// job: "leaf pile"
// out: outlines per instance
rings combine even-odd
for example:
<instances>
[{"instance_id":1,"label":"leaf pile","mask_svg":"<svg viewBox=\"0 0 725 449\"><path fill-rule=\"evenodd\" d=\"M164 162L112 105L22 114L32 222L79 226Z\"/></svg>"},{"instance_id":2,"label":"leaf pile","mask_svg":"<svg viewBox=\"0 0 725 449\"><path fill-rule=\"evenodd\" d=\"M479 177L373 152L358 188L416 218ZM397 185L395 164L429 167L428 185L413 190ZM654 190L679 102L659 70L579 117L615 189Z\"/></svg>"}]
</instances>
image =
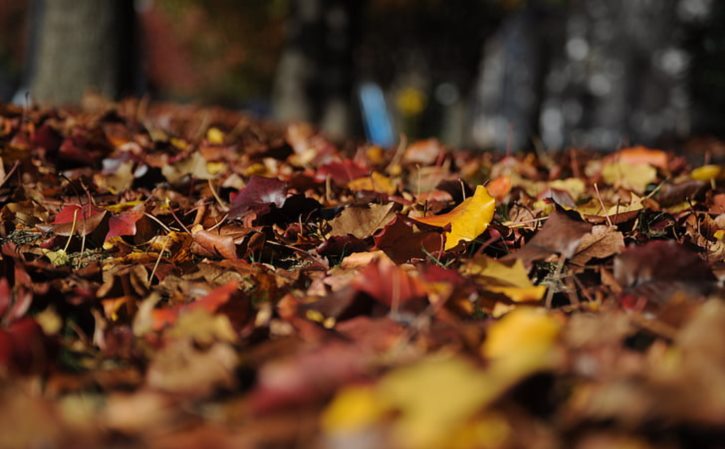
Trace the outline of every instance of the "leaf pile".
<instances>
[{"instance_id":1,"label":"leaf pile","mask_svg":"<svg viewBox=\"0 0 725 449\"><path fill-rule=\"evenodd\" d=\"M370 448L482 448L719 447L725 435L725 313L722 283L725 272L725 172L720 165L689 166L684 158L652 148L628 147L604 156L573 150L554 155L504 156L448 150L433 139L388 150L365 144L335 144L305 125L277 127L222 110L129 102L85 112L0 106L0 401L0 447L114 448L281 447Z\"/></svg>"}]
</instances>

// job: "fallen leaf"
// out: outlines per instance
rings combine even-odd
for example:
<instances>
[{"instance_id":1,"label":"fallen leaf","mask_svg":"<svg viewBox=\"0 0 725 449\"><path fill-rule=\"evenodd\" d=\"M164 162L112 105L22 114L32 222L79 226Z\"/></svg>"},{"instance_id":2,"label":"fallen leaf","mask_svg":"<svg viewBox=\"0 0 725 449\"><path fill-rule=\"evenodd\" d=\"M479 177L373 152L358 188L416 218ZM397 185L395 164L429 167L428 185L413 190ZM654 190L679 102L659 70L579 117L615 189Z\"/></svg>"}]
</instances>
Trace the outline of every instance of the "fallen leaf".
<instances>
[{"instance_id":1,"label":"fallen leaf","mask_svg":"<svg viewBox=\"0 0 725 449\"><path fill-rule=\"evenodd\" d=\"M216 343L206 350L198 349L190 339L181 339L170 343L155 355L151 362L146 375L146 381L149 387L161 391L193 397L201 397L209 395L219 388L231 388L236 384L235 370L239 363L239 358L233 348L225 343Z\"/></svg>"},{"instance_id":2,"label":"fallen leaf","mask_svg":"<svg viewBox=\"0 0 725 449\"><path fill-rule=\"evenodd\" d=\"M342 187L347 186L351 181L369 175L369 170L361 165L349 159L345 159L338 162L332 162L324 165L318 168L315 178L318 182L323 182L329 178L337 185Z\"/></svg>"},{"instance_id":3,"label":"fallen leaf","mask_svg":"<svg viewBox=\"0 0 725 449\"><path fill-rule=\"evenodd\" d=\"M344 388L337 393L334 399L326 408L321 418L322 431L329 433L349 432L370 426L380 419L386 411L377 396L376 390L370 386L352 386Z\"/></svg>"},{"instance_id":4,"label":"fallen leaf","mask_svg":"<svg viewBox=\"0 0 725 449\"><path fill-rule=\"evenodd\" d=\"M359 291L366 293L376 300L389 307L396 307L414 299L424 298L426 293L422 283L418 279L411 276L404 270L385 257L382 257L361 270L353 282L353 287Z\"/></svg>"},{"instance_id":5,"label":"fallen leaf","mask_svg":"<svg viewBox=\"0 0 725 449\"><path fill-rule=\"evenodd\" d=\"M397 215L391 222L386 225L384 229L375 236L375 248L382 251L395 262L399 264L407 262L412 259L425 259L430 254L435 254L441 249L442 243L441 237L438 233L430 231L423 231L415 232L412 225L407 223L405 217L401 215Z\"/></svg>"},{"instance_id":6,"label":"fallen leaf","mask_svg":"<svg viewBox=\"0 0 725 449\"><path fill-rule=\"evenodd\" d=\"M269 212L272 206L280 208L284 205L287 191L285 182L276 179L253 176L244 188L237 193L232 199L229 212L229 218L237 218L248 212L253 212L259 215Z\"/></svg>"},{"instance_id":7,"label":"fallen leaf","mask_svg":"<svg viewBox=\"0 0 725 449\"><path fill-rule=\"evenodd\" d=\"M126 236L132 236L136 234L136 224L145 214L144 205L136 205L132 209L124 211L117 215L112 215L109 219L109 230L105 238L106 243L113 237Z\"/></svg>"},{"instance_id":8,"label":"fallen leaf","mask_svg":"<svg viewBox=\"0 0 725 449\"><path fill-rule=\"evenodd\" d=\"M427 139L414 142L407 147L403 156L403 162L410 164L430 165L437 161L440 156L444 151L443 147L437 139Z\"/></svg>"},{"instance_id":9,"label":"fallen leaf","mask_svg":"<svg viewBox=\"0 0 725 449\"><path fill-rule=\"evenodd\" d=\"M527 307L519 307L506 314L489 328L482 349L483 355L492 361L493 365L491 369L494 375L508 379L520 379L536 371L553 366L555 362L555 342L559 335L561 328L560 322L546 310Z\"/></svg>"},{"instance_id":10,"label":"fallen leaf","mask_svg":"<svg viewBox=\"0 0 725 449\"><path fill-rule=\"evenodd\" d=\"M499 393L498 389L484 373L465 360L458 357L437 357L433 356L411 365L392 371L381 380L377 388L378 400L390 410L396 410L401 413L393 427L395 440L403 447L416 449L437 448L445 444L446 440L457 427L471 417Z\"/></svg>"},{"instance_id":11,"label":"fallen leaf","mask_svg":"<svg viewBox=\"0 0 725 449\"><path fill-rule=\"evenodd\" d=\"M657 170L648 164L634 164L619 160L614 162L605 163L602 169L602 177L607 183L616 187L621 187L642 194L646 189L649 184L655 182L657 178Z\"/></svg>"},{"instance_id":12,"label":"fallen leaf","mask_svg":"<svg viewBox=\"0 0 725 449\"><path fill-rule=\"evenodd\" d=\"M199 152L194 152L188 157L180 161L173 164L166 164L161 167L162 175L172 184L177 184L181 182L187 177L191 177L195 179L206 180L213 179L214 175L209 172L207 168L207 162Z\"/></svg>"},{"instance_id":13,"label":"fallen leaf","mask_svg":"<svg viewBox=\"0 0 725 449\"><path fill-rule=\"evenodd\" d=\"M592 228L589 224L574 220L562 212L554 211L549 216L544 225L526 245L516 252L503 258L503 260L521 259L528 267L533 261L544 259L554 254L559 254L566 258L571 258L575 253L582 239L589 233Z\"/></svg>"},{"instance_id":14,"label":"fallen leaf","mask_svg":"<svg viewBox=\"0 0 725 449\"><path fill-rule=\"evenodd\" d=\"M370 176L355 179L349 182L347 187L353 191L372 191L391 195L396 192L397 188L394 182L389 178L377 172L373 172Z\"/></svg>"},{"instance_id":15,"label":"fallen leaf","mask_svg":"<svg viewBox=\"0 0 725 449\"><path fill-rule=\"evenodd\" d=\"M212 232L201 229L191 233L195 243L199 245L204 250L205 254L211 257L215 257L220 256L226 259L236 260L237 258L236 246L234 242L234 238L230 235L221 235L218 230ZM195 251L193 247L191 251Z\"/></svg>"},{"instance_id":16,"label":"fallen leaf","mask_svg":"<svg viewBox=\"0 0 725 449\"><path fill-rule=\"evenodd\" d=\"M488 193L485 187L478 185L473 196L465 200L450 212L440 215L418 218L414 219L418 222L441 228L446 228L450 227L450 231L446 231L445 251L454 248L462 241L472 241L484 232L493 218L495 207L495 200Z\"/></svg>"},{"instance_id":17,"label":"fallen leaf","mask_svg":"<svg viewBox=\"0 0 725 449\"><path fill-rule=\"evenodd\" d=\"M510 191L511 191L512 185L510 177L505 175L496 178L490 181L486 186L487 189L491 195L498 201L503 201Z\"/></svg>"},{"instance_id":18,"label":"fallen leaf","mask_svg":"<svg viewBox=\"0 0 725 449\"><path fill-rule=\"evenodd\" d=\"M69 204L64 206L55 217L52 228L56 234L64 236L70 236L71 234L86 235L90 234L99 226L106 214L105 210L88 203L83 205L75 204Z\"/></svg>"},{"instance_id":19,"label":"fallen leaf","mask_svg":"<svg viewBox=\"0 0 725 449\"><path fill-rule=\"evenodd\" d=\"M591 232L583 236L574 254L571 258L571 263L576 265L583 266L591 260L595 258L599 259L609 257L620 253L625 247L623 234L613 228L602 225L598 225L593 227Z\"/></svg>"},{"instance_id":20,"label":"fallen leaf","mask_svg":"<svg viewBox=\"0 0 725 449\"><path fill-rule=\"evenodd\" d=\"M477 256L466 264L461 270L464 275L473 276L485 290L503 294L515 302L540 301L547 290L545 286L536 286L530 281L522 260L518 259L508 263L499 261L486 256Z\"/></svg>"},{"instance_id":21,"label":"fallen leaf","mask_svg":"<svg viewBox=\"0 0 725 449\"><path fill-rule=\"evenodd\" d=\"M721 166L717 165L709 164L693 169L690 175L692 179L699 181L705 182L709 182L715 179L719 178L723 170Z\"/></svg>"},{"instance_id":22,"label":"fallen leaf","mask_svg":"<svg viewBox=\"0 0 725 449\"><path fill-rule=\"evenodd\" d=\"M332 229L331 236L340 236L351 235L357 238L363 239L371 236L374 232L390 223L395 217L395 203L381 204L372 204L367 207L359 207L351 206L343 210L341 214L330 222Z\"/></svg>"},{"instance_id":23,"label":"fallen leaf","mask_svg":"<svg viewBox=\"0 0 725 449\"><path fill-rule=\"evenodd\" d=\"M641 165L645 164L662 169L666 169L668 165L668 154L661 150L653 149L642 146L636 146L619 150L610 156L610 159L616 160L628 165Z\"/></svg>"},{"instance_id":24,"label":"fallen leaf","mask_svg":"<svg viewBox=\"0 0 725 449\"><path fill-rule=\"evenodd\" d=\"M694 252L673 241L652 241L643 245L630 247L614 258L614 275L616 279L625 289L624 300L630 303L640 298L654 305L666 304L668 300L678 293L685 293L687 297L694 297L698 298L711 292L715 287L717 280L707 263Z\"/></svg>"},{"instance_id":25,"label":"fallen leaf","mask_svg":"<svg viewBox=\"0 0 725 449\"><path fill-rule=\"evenodd\" d=\"M133 162L110 159L104 159L103 164L104 168L102 172L94 176L94 181L99 188L104 189L113 194L119 194L129 189L134 181Z\"/></svg>"}]
</instances>

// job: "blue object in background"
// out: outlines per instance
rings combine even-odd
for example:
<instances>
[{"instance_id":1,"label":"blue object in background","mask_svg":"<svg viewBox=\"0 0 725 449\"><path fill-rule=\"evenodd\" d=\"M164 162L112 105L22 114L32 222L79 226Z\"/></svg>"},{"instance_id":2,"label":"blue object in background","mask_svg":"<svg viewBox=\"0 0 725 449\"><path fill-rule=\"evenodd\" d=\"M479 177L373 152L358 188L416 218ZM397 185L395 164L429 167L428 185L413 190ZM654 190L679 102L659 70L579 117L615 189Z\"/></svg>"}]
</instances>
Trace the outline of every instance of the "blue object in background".
<instances>
[{"instance_id":1,"label":"blue object in background","mask_svg":"<svg viewBox=\"0 0 725 449\"><path fill-rule=\"evenodd\" d=\"M371 82L367 82L360 85L358 92L362 111L362 117L367 140L378 146L385 147L392 147L395 143L395 138L391 119L382 89L378 84Z\"/></svg>"}]
</instances>

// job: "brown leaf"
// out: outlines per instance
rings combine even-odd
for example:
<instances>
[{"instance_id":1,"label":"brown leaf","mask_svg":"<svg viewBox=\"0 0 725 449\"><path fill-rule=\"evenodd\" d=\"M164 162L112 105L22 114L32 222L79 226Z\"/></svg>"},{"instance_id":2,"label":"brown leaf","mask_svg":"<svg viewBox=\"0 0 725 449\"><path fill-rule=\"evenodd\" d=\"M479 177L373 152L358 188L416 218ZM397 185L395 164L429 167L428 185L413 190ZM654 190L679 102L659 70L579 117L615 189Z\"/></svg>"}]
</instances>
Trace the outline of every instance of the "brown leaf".
<instances>
[{"instance_id":1,"label":"brown leaf","mask_svg":"<svg viewBox=\"0 0 725 449\"><path fill-rule=\"evenodd\" d=\"M527 267L534 261L544 259L554 254L559 254L566 258L570 258L574 255L582 239L591 231L592 226L586 223L574 220L563 212L555 211L550 214L543 227L535 235L522 249L505 257L503 260L522 259Z\"/></svg>"},{"instance_id":2,"label":"brown leaf","mask_svg":"<svg viewBox=\"0 0 725 449\"><path fill-rule=\"evenodd\" d=\"M232 260L237 259L236 247L233 236L228 235L221 235L218 230L213 232L204 230L200 230L192 234L195 243L200 247L202 255L213 257L221 256L223 258ZM192 245L192 251L200 254L200 251L195 251L195 249Z\"/></svg>"},{"instance_id":3,"label":"brown leaf","mask_svg":"<svg viewBox=\"0 0 725 449\"><path fill-rule=\"evenodd\" d=\"M332 227L331 236L342 236L351 235L357 238L363 239L371 236L377 230L383 227L392 221L395 217L394 209L395 203L382 204L384 205L372 204L367 207L361 207L351 206L343 210L341 214L329 222Z\"/></svg>"},{"instance_id":4,"label":"brown leaf","mask_svg":"<svg viewBox=\"0 0 725 449\"><path fill-rule=\"evenodd\" d=\"M618 254L625 248L623 233L614 230L617 229L602 225L597 225L593 227L591 232L583 236L574 254L571 258L571 263L576 265L583 266L592 259L597 258L599 259L609 257L613 255Z\"/></svg>"},{"instance_id":5,"label":"brown leaf","mask_svg":"<svg viewBox=\"0 0 725 449\"><path fill-rule=\"evenodd\" d=\"M404 263L412 259L424 259L427 257L426 253L431 254L438 252L442 247L441 235L435 232L427 231L415 232L413 226L406 222L405 216L397 215L380 233L375 236L375 248L383 251L395 262L399 264Z\"/></svg>"},{"instance_id":6,"label":"brown leaf","mask_svg":"<svg viewBox=\"0 0 725 449\"><path fill-rule=\"evenodd\" d=\"M616 279L625 289L625 298L627 302L635 301L640 298L659 304L666 303L670 297L679 292L689 296L699 297L712 291L715 287L717 280L707 263L694 252L673 241L651 241L643 245L630 247L615 258L614 263L614 275Z\"/></svg>"},{"instance_id":7,"label":"brown leaf","mask_svg":"<svg viewBox=\"0 0 725 449\"><path fill-rule=\"evenodd\" d=\"M236 381L234 372L239 362L239 358L231 345L223 343L216 343L207 350L201 350L195 347L191 339L181 339L173 342L155 355L147 372L146 379L149 386L161 391L195 397L207 396L219 388L232 388Z\"/></svg>"}]
</instances>

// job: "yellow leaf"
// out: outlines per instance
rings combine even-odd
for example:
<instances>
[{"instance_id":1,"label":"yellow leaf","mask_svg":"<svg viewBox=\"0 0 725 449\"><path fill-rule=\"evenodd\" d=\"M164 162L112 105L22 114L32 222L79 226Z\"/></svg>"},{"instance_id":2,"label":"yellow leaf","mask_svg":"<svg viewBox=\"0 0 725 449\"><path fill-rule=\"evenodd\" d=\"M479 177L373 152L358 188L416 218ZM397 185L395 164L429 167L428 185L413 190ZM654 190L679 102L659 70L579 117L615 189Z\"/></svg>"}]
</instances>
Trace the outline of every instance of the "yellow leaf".
<instances>
[{"instance_id":1,"label":"yellow leaf","mask_svg":"<svg viewBox=\"0 0 725 449\"><path fill-rule=\"evenodd\" d=\"M395 183L389 178L377 172L373 172L369 177L360 178L353 180L348 183L348 188L353 191L372 191L391 195L397 190Z\"/></svg>"},{"instance_id":2,"label":"yellow leaf","mask_svg":"<svg viewBox=\"0 0 725 449\"><path fill-rule=\"evenodd\" d=\"M708 182L719 177L722 172L722 167L717 165L709 164L711 165L706 165L693 169L690 175L692 179L700 181Z\"/></svg>"},{"instance_id":3,"label":"yellow leaf","mask_svg":"<svg viewBox=\"0 0 725 449\"><path fill-rule=\"evenodd\" d=\"M460 241L469 241L473 240L486 230L493 217L495 209L495 200L488 192L484 186L478 186L475 191L473 196L465 200L450 212L443 214L429 217L417 218L415 220L421 223L443 228L450 226L450 231L446 231L446 236L445 251L457 246Z\"/></svg>"},{"instance_id":4,"label":"yellow leaf","mask_svg":"<svg viewBox=\"0 0 725 449\"><path fill-rule=\"evenodd\" d=\"M173 338L189 338L198 344L204 345L208 345L217 341L233 343L237 341L237 335L232 326L227 316L221 314L215 315L203 309L196 309L187 311L181 314L174 326L169 329L166 335Z\"/></svg>"},{"instance_id":5,"label":"yellow leaf","mask_svg":"<svg viewBox=\"0 0 725 449\"><path fill-rule=\"evenodd\" d=\"M579 178L568 178L566 179L550 181L549 186L552 189L560 190L569 193L573 200L577 200L585 193L586 187L584 181Z\"/></svg>"},{"instance_id":6,"label":"yellow leaf","mask_svg":"<svg viewBox=\"0 0 725 449\"><path fill-rule=\"evenodd\" d=\"M520 307L507 314L490 328L482 348L483 354L493 361L492 370L496 371L498 376L505 378L521 378L538 370L550 366L554 361L554 345L560 331L561 326L558 320L544 310L525 307Z\"/></svg>"},{"instance_id":7,"label":"yellow leaf","mask_svg":"<svg viewBox=\"0 0 725 449\"><path fill-rule=\"evenodd\" d=\"M49 260L53 265L60 266L65 265L69 263L70 259L68 255L64 249L60 249L55 251L45 250L43 252L44 254Z\"/></svg>"},{"instance_id":8,"label":"yellow leaf","mask_svg":"<svg viewBox=\"0 0 725 449\"><path fill-rule=\"evenodd\" d=\"M384 377L378 386L378 398L388 404L390 409L398 410L401 414L393 429L395 437L403 447L420 449L441 447L453 431L499 394L499 389L491 383L485 374L464 360L456 357L432 357L409 366L397 369Z\"/></svg>"},{"instance_id":9,"label":"yellow leaf","mask_svg":"<svg viewBox=\"0 0 725 449\"><path fill-rule=\"evenodd\" d=\"M130 209L140 204L142 204L145 202L138 200L133 200L135 201L130 201L118 203L113 205L104 206L105 209L115 214L119 213L125 210Z\"/></svg>"},{"instance_id":10,"label":"yellow leaf","mask_svg":"<svg viewBox=\"0 0 725 449\"><path fill-rule=\"evenodd\" d=\"M517 259L513 264L507 264L485 256L478 256L469 262L462 270L464 274L474 276L485 289L492 292L504 294L514 302L535 301L541 300L546 291L546 287L533 285L528 277L527 271L524 266L522 261Z\"/></svg>"},{"instance_id":11,"label":"yellow leaf","mask_svg":"<svg viewBox=\"0 0 725 449\"><path fill-rule=\"evenodd\" d=\"M321 424L324 431L328 433L353 431L364 428L373 424L380 418L385 411L383 405L380 401L374 388L370 386L353 386L343 388L335 397L322 414L322 420Z\"/></svg>"},{"instance_id":12,"label":"yellow leaf","mask_svg":"<svg viewBox=\"0 0 725 449\"><path fill-rule=\"evenodd\" d=\"M207 140L212 144L219 145L224 143L224 133L217 128L213 127L207 130Z\"/></svg>"},{"instance_id":13,"label":"yellow leaf","mask_svg":"<svg viewBox=\"0 0 725 449\"><path fill-rule=\"evenodd\" d=\"M647 185L655 181L657 177L657 172L655 168L646 164L631 164L621 161L615 161L604 164L602 171L602 178L609 184L631 190L638 193L643 193Z\"/></svg>"},{"instance_id":14,"label":"yellow leaf","mask_svg":"<svg viewBox=\"0 0 725 449\"><path fill-rule=\"evenodd\" d=\"M444 447L450 449L466 449L503 447L511 436L514 430L504 417L492 413L488 413L477 418L473 421L463 426L455 432Z\"/></svg>"},{"instance_id":15,"label":"yellow leaf","mask_svg":"<svg viewBox=\"0 0 725 449\"><path fill-rule=\"evenodd\" d=\"M48 307L41 312L35 315L35 320L41 327L43 331L46 335L55 335L62 329L63 321L58 314L52 307Z\"/></svg>"},{"instance_id":16,"label":"yellow leaf","mask_svg":"<svg viewBox=\"0 0 725 449\"><path fill-rule=\"evenodd\" d=\"M227 164L223 162L207 162L206 167L207 168L207 172L213 175L216 175L223 172L227 170Z\"/></svg>"},{"instance_id":17,"label":"yellow leaf","mask_svg":"<svg viewBox=\"0 0 725 449\"><path fill-rule=\"evenodd\" d=\"M583 216L592 216L603 217L608 215L613 216L629 212L637 211L643 209L642 199L635 194L632 194L631 202L628 204L617 204L609 206L605 205L606 210L602 208L602 203L600 203L598 199L593 198L588 202L577 207L575 210Z\"/></svg>"}]
</instances>

